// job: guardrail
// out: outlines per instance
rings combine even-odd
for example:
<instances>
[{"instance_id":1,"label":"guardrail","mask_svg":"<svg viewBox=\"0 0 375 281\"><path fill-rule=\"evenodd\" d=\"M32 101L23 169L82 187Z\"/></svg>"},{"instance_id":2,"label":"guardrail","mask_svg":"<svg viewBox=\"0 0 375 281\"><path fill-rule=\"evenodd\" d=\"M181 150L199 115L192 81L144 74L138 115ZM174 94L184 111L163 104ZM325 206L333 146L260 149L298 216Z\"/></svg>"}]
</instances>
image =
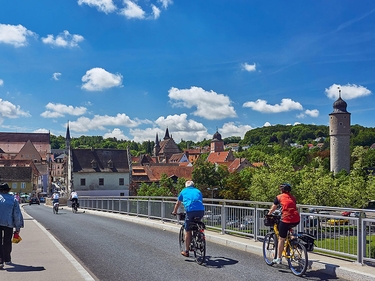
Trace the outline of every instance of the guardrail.
<instances>
[{"instance_id":1,"label":"guardrail","mask_svg":"<svg viewBox=\"0 0 375 281\"><path fill-rule=\"evenodd\" d=\"M352 259L360 263L375 264L375 210L356 209L303 205L298 205L301 217L301 221L294 231L309 233L315 237L315 250L319 252ZM204 199L205 213L203 220L209 229L216 230L226 235L240 235L250 239L259 240L269 231L269 227L264 226L263 221L264 213L268 211L272 203L264 202L211 199ZM124 196L120 197L79 197L80 208L117 213L167 221L176 221L175 217L171 215L176 201L175 197L145 197Z\"/></svg>"}]
</instances>

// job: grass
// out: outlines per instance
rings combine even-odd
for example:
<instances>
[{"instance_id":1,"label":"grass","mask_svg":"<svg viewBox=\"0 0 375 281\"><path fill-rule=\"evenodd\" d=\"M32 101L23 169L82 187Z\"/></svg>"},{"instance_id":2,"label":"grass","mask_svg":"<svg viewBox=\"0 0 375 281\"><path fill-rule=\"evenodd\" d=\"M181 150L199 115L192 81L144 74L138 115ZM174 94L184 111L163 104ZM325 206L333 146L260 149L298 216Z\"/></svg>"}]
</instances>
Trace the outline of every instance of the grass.
<instances>
[{"instance_id":1,"label":"grass","mask_svg":"<svg viewBox=\"0 0 375 281\"><path fill-rule=\"evenodd\" d=\"M353 255L357 255L357 243L358 241L357 236L343 236L336 238L328 238L315 241L315 245L319 248L340 252ZM366 256L368 257L375 258L375 236L366 236Z\"/></svg>"}]
</instances>

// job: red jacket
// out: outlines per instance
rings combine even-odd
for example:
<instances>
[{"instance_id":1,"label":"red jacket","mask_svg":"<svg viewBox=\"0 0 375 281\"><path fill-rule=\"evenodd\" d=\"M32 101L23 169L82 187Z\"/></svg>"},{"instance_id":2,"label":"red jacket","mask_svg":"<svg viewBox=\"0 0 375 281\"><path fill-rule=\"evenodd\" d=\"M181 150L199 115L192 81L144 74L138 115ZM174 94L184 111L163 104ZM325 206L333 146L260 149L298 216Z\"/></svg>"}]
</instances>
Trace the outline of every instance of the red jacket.
<instances>
[{"instance_id":1,"label":"red jacket","mask_svg":"<svg viewBox=\"0 0 375 281\"><path fill-rule=\"evenodd\" d=\"M283 193L279 195L275 198L274 204L277 205L281 205L282 209L282 216L281 218L282 222L289 223L298 223L300 220L300 216L297 209L295 197L289 193Z\"/></svg>"}]
</instances>

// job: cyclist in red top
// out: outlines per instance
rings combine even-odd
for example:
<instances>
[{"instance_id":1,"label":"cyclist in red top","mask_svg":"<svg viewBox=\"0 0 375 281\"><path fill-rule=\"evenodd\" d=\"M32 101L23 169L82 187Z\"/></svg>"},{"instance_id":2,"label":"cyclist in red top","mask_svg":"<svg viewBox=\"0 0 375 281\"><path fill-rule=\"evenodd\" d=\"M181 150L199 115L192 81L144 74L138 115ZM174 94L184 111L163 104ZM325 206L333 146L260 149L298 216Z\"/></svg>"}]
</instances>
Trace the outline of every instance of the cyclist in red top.
<instances>
[{"instance_id":1,"label":"cyclist in red top","mask_svg":"<svg viewBox=\"0 0 375 281\"><path fill-rule=\"evenodd\" d=\"M279 187L281 193L275 199L271 208L268 213L270 216L280 205L282 208L281 220L278 225L279 234L278 249L278 257L272 261L277 264L281 264L282 254L284 247L285 242L289 229L294 227L299 224L300 220L300 216L297 207L296 200L294 196L290 194L291 190L291 186L286 183L282 183Z\"/></svg>"}]
</instances>

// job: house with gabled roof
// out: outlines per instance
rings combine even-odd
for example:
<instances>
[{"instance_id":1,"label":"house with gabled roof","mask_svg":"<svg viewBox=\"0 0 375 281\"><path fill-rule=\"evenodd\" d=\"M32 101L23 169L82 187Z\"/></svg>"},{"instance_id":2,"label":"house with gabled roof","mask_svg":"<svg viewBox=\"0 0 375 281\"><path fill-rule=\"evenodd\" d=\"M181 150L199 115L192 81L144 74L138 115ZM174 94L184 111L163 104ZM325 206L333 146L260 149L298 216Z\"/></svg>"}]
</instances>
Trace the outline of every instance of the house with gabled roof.
<instances>
[{"instance_id":1,"label":"house with gabled roof","mask_svg":"<svg viewBox=\"0 0 375 281\"><path fill-rule=\"evenodd\" d=\"M50 133L20 133L4 132L0 132L0 149L3 151L1 157L5 159L13 159L20 151L25 145L29 140L41 156L42 161L47 161L51 152L50 137Z\"/></svg>"},{"instance_id":2,"label":"house with gabled roof","mask_svg":"<svg viewBox=\"0 0 375 281\"><path fill-rule=\"evenodd\" d=\"M129 164L130 156L127 150L113 149L71 149L72 176L72 182L71 189L75 189L80 196L129 196L130 172L130 168Z\"/></svg>"},{"instance_id":3,"label":"house with gabled roof","mask_svg":"<svg viewBox=\"0 0 375 281\"><path fill-rule=\"evenodd\" d=\"M35 147L29 139L15 156L13 159L16 160L30 160L36 163L36 162L40 162L42 161L42 157L41 156Z\"/></svg>"},{"instance_id":4,"label":"house with gabled roof","mask_svg":"<svg viewBox=\"0 0 375 281\"><path fill-rule=\"evenodd\" d=\"M195 163L195 161L199 158L201 154L206 153L210 152L209 151L207 148L203 147L204 148L200 147L202 148L190 149L185 149L184 152L188 158L188 161L191 163Z\"/></svg>"},{"instance_id":5,"label":"house with gabled roof","mask_svg":"<svg viewBox=\"0 0 375 281\"><path fill-rule=\"evenodd\" d=\"M183 178L187 180L191 180L192 176L193 166L191 165L179 165L178 163L174 164L170 163L166 164L160 164L147 165L143 166L137 165L138 166L132 165L132 180L135 185L138 186L142 183L147 183L149 184L154 183L158 184L163 174L168 175L166 176L170 178L175 182L177 182L178 178Z\"/></svg>"},{"instance_id":6,"label":"house with gabled roof","mask_svg":"<svg viewBox=\"0 0 375 281\"><path fill-rule=\"evenodd\" d=\"M18 133L0 132L0 159L9 161L26 161L33 162L38 171L38 178L37 182L33 186L32 192L41 192L46 191L50 183L49 167L48 167L51 154L50 135L49 133ZM20 162L15 166L23 166L22 162Z\"/></svg>"},{"instance_id":7,"label":"house with gabled roof","mask_svg":"<svg viewBox=\"0 0 375 281\"><path fill-rule=\"evenodd\" d=\"M149 182L154 182L158 183L159 182L162 175L165 174L169 177L176 183L178 178L184 178L187 180L191 180L192 176L193 167L191 166L181 166L174 164L173 165L169 164L167 165L154 165L144 166L144 167L149 179Z\"/></svg>"},{"instance_id":8,"label":"house with gabled roof","mask_svg":"<svg viewBox=\"0 0 375 281\"><path fill-rule=\"evenodd\" d=\"M16 161L12 160L0 160L0 178L2 182L7 182L11 188L11 192L17 193L21 193L34 194L37 192L37 186L38 182L39 174L38 170L33 162L28 160L20 160Z\"/></svg>"},{"instance_id":9,"label":"house with gabled roof","mask_svg":"<svg viewBox=\"0 0 375 281\"><path fill-rule=\"evenodd\" d=\"M170 163L178 163L189 162L188 158L185 153L175 153L177 154L173 154L169 160Z\"/></svg>"}]
</instances>

